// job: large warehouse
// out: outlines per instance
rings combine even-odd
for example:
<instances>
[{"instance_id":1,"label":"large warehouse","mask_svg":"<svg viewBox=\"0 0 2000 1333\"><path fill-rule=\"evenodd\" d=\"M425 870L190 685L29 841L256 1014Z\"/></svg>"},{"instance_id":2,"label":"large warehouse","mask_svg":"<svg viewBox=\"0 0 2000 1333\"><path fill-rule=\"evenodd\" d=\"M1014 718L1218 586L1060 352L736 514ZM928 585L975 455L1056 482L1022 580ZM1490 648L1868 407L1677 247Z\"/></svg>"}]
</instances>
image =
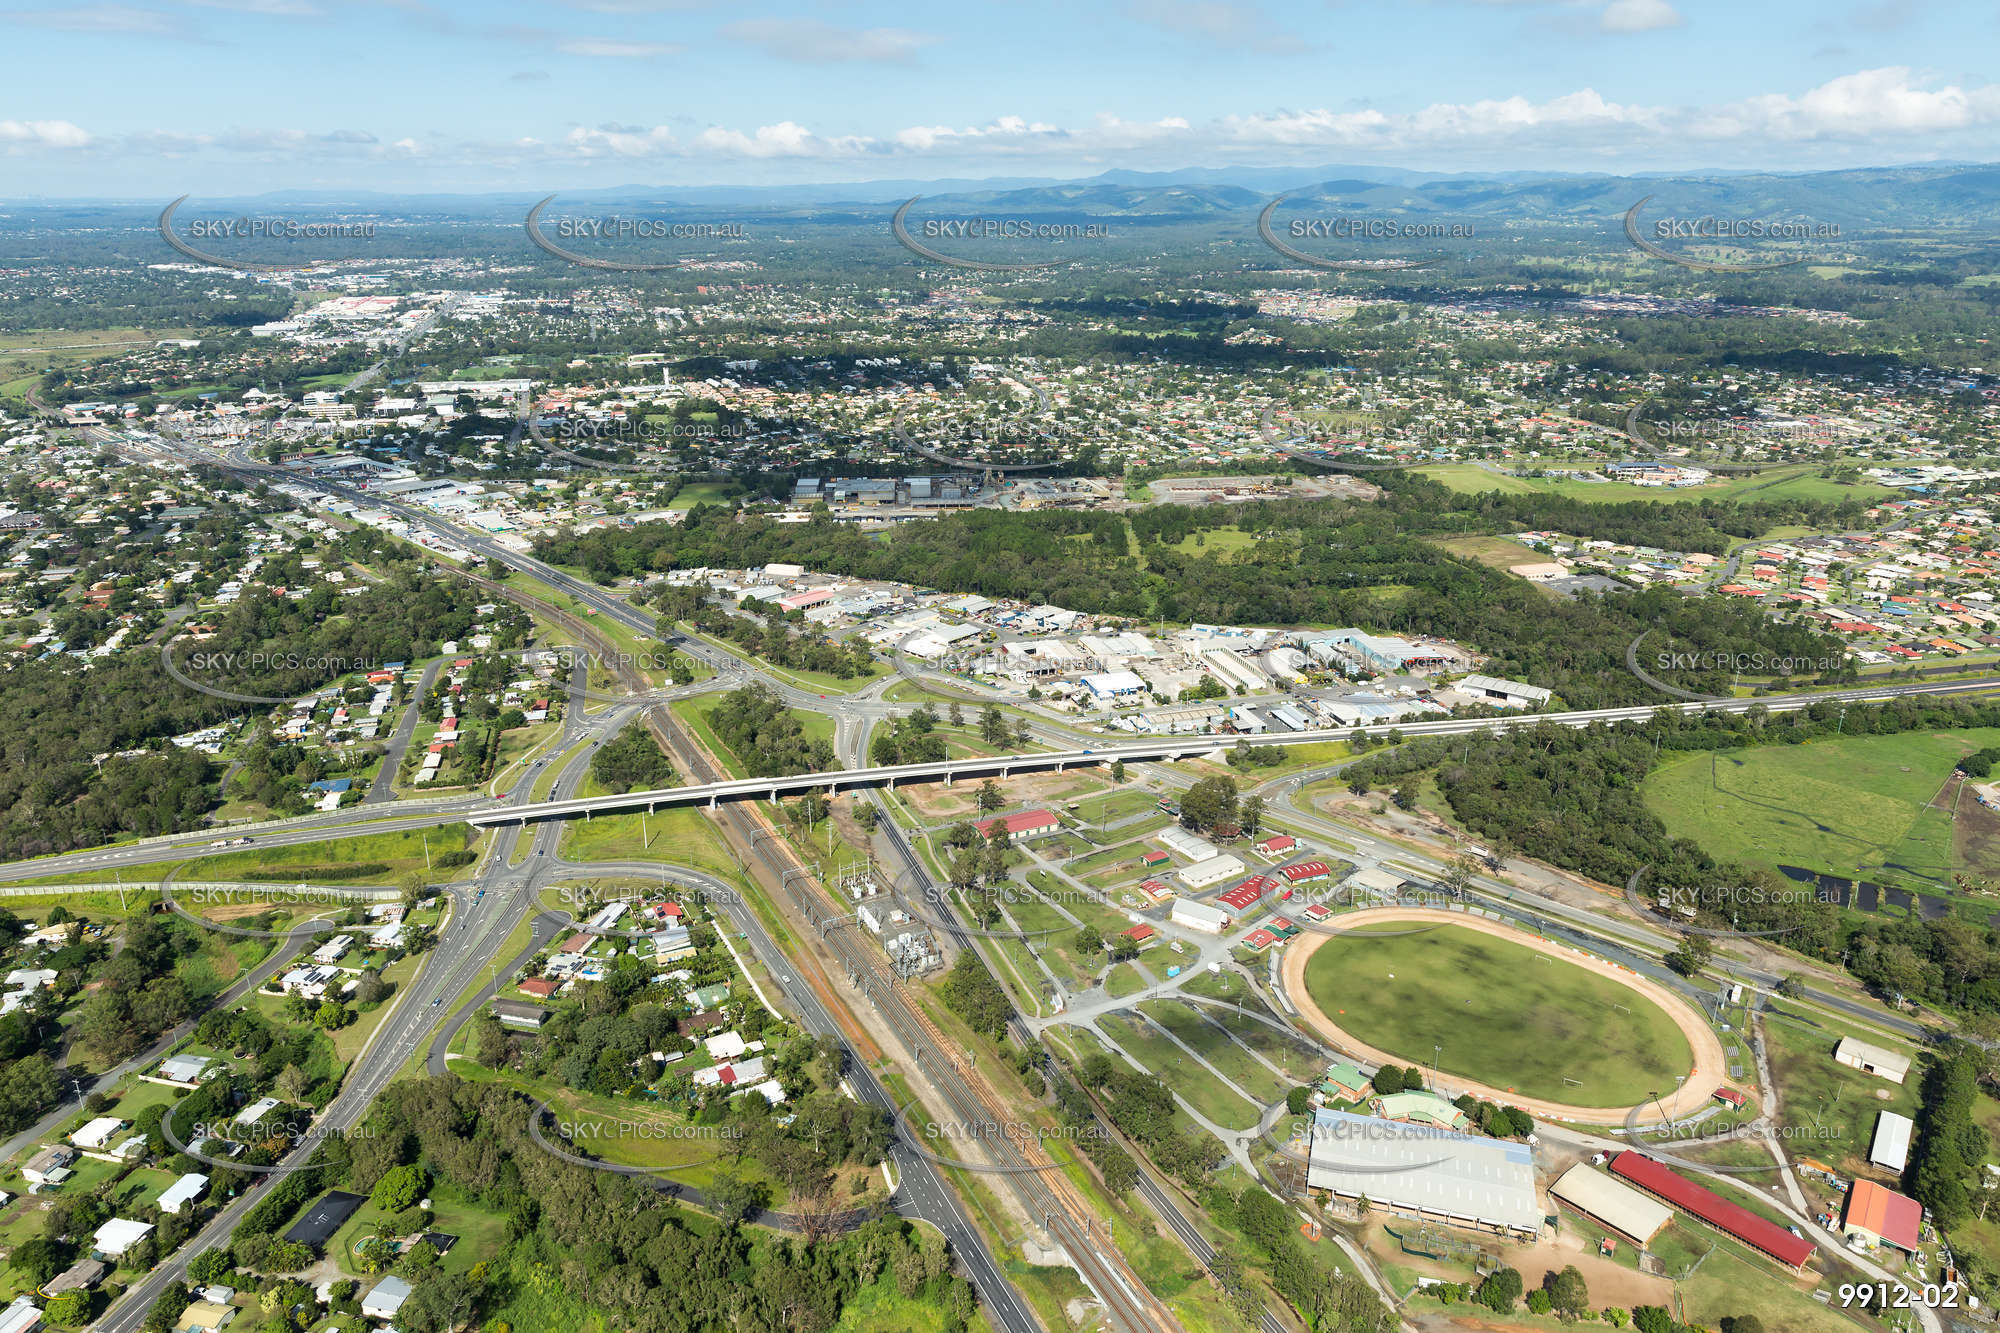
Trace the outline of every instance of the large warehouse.
<instances>
[{"instance_id":1,"label":"large warehouse","mask_svg":"<svg viewBox=\"0 0 2000 1333\"><path fill-rule=\"evenodd\" d=\"M1204 889L1242 874L1245 867L1239 858L1227 853L1222 853L1181 869L1178 873L1182 883L1195 890Z\"/></svg>"},{"instance_id":2,"label":"large warehouse","mask_svg":"<svg viewBox=\"0 0 2000 1333\"><path fill-rule=\"evenodd\" d=\"M1800 1270L1816 1251L1815 1245L1773 1222L1638 1153L1624 1150L1611 1159L1611 1173L1791 1268Z\"/></svg>"},{"instance_id":3,"label":"large warehouse","mask_svg":"<svg viewBox=\"0 0 2000 1333\"><path fill-rule=\"evenodd\" d=\"M1545 1215L1536 1195L1532 1149L1526 1144L1463 1134L1338 1111L1315 1111L1307 1185L1348 1199L1358 1198L1405 1215L1493 1232L1505 1232L1531 1239L1538 1235Z\"/></svg>"},{"instance_id":4,"label":"large warehouse","mask_svg":"<svg viewBox=\"0 0 2000 1333\"><path fill-rule=\"evenodd\" d=\"M1551 1186L1550 1194L1605 1227L1641 1245L1647 1244L1672 1218L1672 1208L1580 1161Z\"/></svg>"}]
</instances>

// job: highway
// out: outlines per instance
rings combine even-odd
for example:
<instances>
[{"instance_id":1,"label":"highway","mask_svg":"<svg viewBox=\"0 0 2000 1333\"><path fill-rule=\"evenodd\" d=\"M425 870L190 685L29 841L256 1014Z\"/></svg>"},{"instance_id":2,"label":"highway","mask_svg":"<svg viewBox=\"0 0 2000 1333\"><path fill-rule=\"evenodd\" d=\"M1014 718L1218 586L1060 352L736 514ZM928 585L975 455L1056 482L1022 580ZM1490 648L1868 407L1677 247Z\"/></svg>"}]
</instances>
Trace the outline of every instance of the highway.
<instances>
[{"instance_id":1,"label":"highway","mask_svg":"<svg viewBox=\"0 0 2000 1333\"><path fill-rule=\"evenodd\" d=\"M1002 1116L979 1079L902 996L852 930L834 923L810 882L801 887L776 860L747 803L811 789L892 787L896 783L1113 762L1146 763L1214 753L1234 738L1186 736L1100 742L1059 722L1046 722L1044 733L1070 748L923 764L862 767L869 728L901 711L879 699L880 687L833 700L764 673L701 638L672 635L670 646L710 665L719 675L699 686L673 691L634 691L609 710L586 714L584 669L574 674L564 737L499 795L398 801L379 783L362 806L259 826L252 835L262 845L284 846L358 833L465 823L492 830L483 864L470 884L455 888L446 934L399 994L317 1126L336 1131L360 1122L374 1096L413 1061L441 1070L451 1038L513 967L535 951L496 956L523 916L538 913L541 888L580 875L667 873L711 891L809 1031L839 1037L842 1025L737 895L698 871L650 862L573 864L558 859L562 821L605 813L701 803L781 875L802 918L820 925L822 938L951 1107L951 1113L969 1121ZM753 677L764 680L787 704L834 716L840 750L855 767L785 779L715 780L685 744L675 757L689 785L582 800L573 795L588 764L571 763L548 801L528 800L543 767L603 744L631 717L649 712L656 730L674 731L663 698L728 688ZM1330 729L1263 738L1262 743L1292 744L1368 735L1458 735L1551 723L1570 726L1648 719L1664 708L1683 713L1791 711L1822 703L1968 693L2000 687L2000 678L1904 684L1821 693ZM1060 1175L1029 1170L1002 1176L1073 1259L1123 1331L1175 1326L1172 1316L1137 1280ZM1028 1333L1039 1326L934 1163L898 1143L896 1208L943 1231L994 1320L1009 1333ZM306 483L386 511L456 547L531 575L641 637L656 636L655 617L622 596L410 507L341 484ZM1673 942L1664 932L1539 900L1525 906L1507 885L1481 876L1473 890L1513 916L1602 952L1608 945L1655 953ZM109 873L207 854L209 838L186 835L0 865L0 883L86 870ZM151 1302L193 1255L225 1238L262 1187L231 1203L191 1242L128 1292L98 1326L120 1333L133 1333ZM882 838L959 947L976 947L893 819L884 818ZM1170 1189L1142 1170L1139 1192L1189 1249L1206 1263L1213 1253ZM1273 805L1266 822L1347 842L1358 833L1323 816ZM848 1079L857 1096L894 1114L889 1093L850 1048ZM303 478L248 458L239 447L224 464L239 473L296 484ZM1387 855L1442 875L1436 860L1397 845ZM1836 997L1811 997L1885 1026L1884 1017ZM279 1175L295 1170L311 1155L310 1142L284 1160ZM479 992L463 1008L444 1009L470 986ZM213 465L209 453L175 445L186 456ZM1037 1050L1037 1039L1017 1023L1016 1039ZM1777 981L1743 968L1737 974L1763 985ZM1172 785L1187 781L1169 766L1158 770ZM509 866L525 837L530 843L520 865ZM561 924L544 916L536 939ZM408 717L393 741L407 745ZM1266 1311L1266 1333L1283 1327Z\"/></svg>"}]
</instances>

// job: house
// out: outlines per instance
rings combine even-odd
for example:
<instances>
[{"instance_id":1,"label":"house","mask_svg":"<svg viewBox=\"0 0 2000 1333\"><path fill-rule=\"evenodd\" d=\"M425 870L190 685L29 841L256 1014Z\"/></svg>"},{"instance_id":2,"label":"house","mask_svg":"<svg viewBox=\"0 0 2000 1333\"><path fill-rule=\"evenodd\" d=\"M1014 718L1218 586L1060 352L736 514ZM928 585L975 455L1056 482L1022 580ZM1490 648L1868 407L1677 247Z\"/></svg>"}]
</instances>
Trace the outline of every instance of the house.
<instances>
[{"instance_id":1,"label":"house","mask_svg":"<svg viewBox=\"0 0 2000 1333\"><path fill-rule=\"evenodd\" d=\"M170 1081L185 1084L199 1083L216 1063L214 1057L191 1055L177 1055L164 1060L160 1067L160 1076Z\"/></svg>"},{"instance_id":2,"label":"house","mask_svg":"<svg viewBox=\"0 0 2000 1333\"><path fill-rule=\"evenodd\" d=\"M1054 813L1045 809L1013 814L979 822L975 826L981 837L991 839L996 829L1003 830L1003 840L1012 843L1050 834L1058 830L1060 822Z\"/></svg>"},{"instance_id":3,"label":"house","mask_svg":"<svg viewBox=\"0 0 2000 1333\"><path fill-rule=\"evenodd\" d=\"M1319 1090L1328 1096L1350 1103L1358 1103L1371 1094L1372 1088L1369 1079L1352 1062L1341 1062L1328 1067L1320 1082Z\"/></svg>"},{"instance_id":4,"label":"house","mask_svg":"<svg viewBox=\"0 0 2000 1333\"><path fill-rule=\"evenodd\" d=\"M1836 1062L1899 1084L1905 1082L1911 1063L1911 1057L1844 1036L1838 1044L1834 1053Z\"/></svg>"},{"instance_id":5,"label":"house","mask_svg":"<svg viewBox=\"0 0 2000 1333\"><path fill-rule=\"evenodd\" d=\"M189 1304L174 1325L175 1333L216 1333L227 1326L239 1311L232 1305L202 1300Z\"/></svg>"},{"instance_id":6,"label":"house","mask_svg":"<svg viewBox=\"0 0 2000 1333\"><path fill-rule=\"evenodd\" d=\"M363 1297L361 1310L364 1317L373 1320L388 1321L393 1319L410 1295L412 1290L409 1284L399 1277L389 1276L384 1278Z\"/></svg>"},{"instance_id":7,"label":"house","mask_svg":"<svg viewBox=\"0 0 2000 1333\"><path fill-rule=\"evenodd\" d=\"M209 1176L198 1173L189 1173L183 1175L158 1197L158 1205L162 1211L177 1215L186 1207L197 1200L207 1188Z\"/></svg>"},{"instance_id":8,"label":"house","mask_svg":"<svg viewBox=\"0 0 2000 1333\"><path fill-rule=\"evenodd\" d=\"M1856 1179L1849 1193L1842 1223L1843 1234L1877 1246L1885 1244L1913 1254L1920 1244L1920 1221L1923 1207L1916 1201L1868 1180Z\"/></svg>"},{"instance_id":9,"label":"house","mask_svg":"<svg viewBox=\"0 0 2000 1333\"><path fill-rule=\"evenodd\" d=\"M155 1229L151 1224L120 1218L112 1218L97 1229L92 1241L92 1249L98 1253L111 1258L119 1258Z\"/></svg>"},{"instance_id":10,"label":"house","mask_svg":"<svg viewBox=\"0 0 2000 1333\"><path fill-rule=\"evenodd\" d=\"M494 1000L492 1009L503 1027L523 1031L539 1031L546 1023L550 1015L547 1009L539 1005L522 1001L504 1000Z\"/></svg>"},{"instance_id":11,"label":"house","mask_svg":"<svg viewBox=\"0 0 2000 1333\"><path fill-rule=\"evenodd\" d=\"M745 1053L748 1049L748 1044L738 1032L730 1030L704 1039L704 1045L711 1060L720 1062L730 1060Z\"/></svg>"},{"instance_id":12,"label":"house","mask_svg":"<svg viewBox=\"0 0 2000 1333\"><path fill-rule=\"evenodd\" d=\"M265 1097L251 1104L235 1117L235 1124L245 1127L256 1127L273 1111L279 1108L282 1104L277 1098Z\"/></svg>"},{"instance_id":13,"label":"house","mask_svg":"<svg viewBox=\"0 0 2000 1333\"><path fill-rule=\"evenodd\" d=\"M532 978L519 983L518 990L542 1000L550 998L559 988L559 983L549 978Z\"/></svg>"},{"instance_id":14,"label":"house","mask_svg":"<svg viewBox=\"0 0 2000 1333\"><path fill-rule=\"evenodd\" d=\"M34 1333L43 1326L40 1308L26 1295L18 1297L0 1312L0 1333Z\"/></svg>"},{"instance_id":15,"label":"house","mask_svg":"<svg viewBox=\"0 0 2000 1333\"><path fill-rule=\"evenodd\" d=\"M42 1289L44 1295L53 1296L69 1290L87 1290L96 1286L110 1270L110 1266L101 1260L84 1258L48 1282Z\"/></svg>"},{"instance_id":16,"label":"house","mask_svg":"<svg viewBox=\"0 0 2000 1333\"><path fill-rule=\"evenodd\" d=\"M86 1151L102 1151L113 1137L125 1129L129 1122L116 1117L98 1117L88 1122L70 1136L72 1142Z\"/></svg>"},{"instance_id":17,"label":"house","mask_svg":"<svg viewBox=\"0 0 2000 1333\"><path fill-rule=\"evenodd\" d=\"M30 1157L21 1169L22 1176L29 1184L37 1186L58 1186L73 1174L68 1168L78 1155L75 1149L62 1145L55 1145L43 1149Z\"/></svg>"},{"instance_id":18,"label":"house","mask_svg":"<svg viewBox=\"0 0 2000 1333\"><path fill-rule=\"evenodd\" d=\"M1297 846L1296 841L1292 836L1284 834L1274 834L1256 843L1256 849L1260 854L1270 857L1274 857L1290 853Z\"/></svg>"}]
</instances>

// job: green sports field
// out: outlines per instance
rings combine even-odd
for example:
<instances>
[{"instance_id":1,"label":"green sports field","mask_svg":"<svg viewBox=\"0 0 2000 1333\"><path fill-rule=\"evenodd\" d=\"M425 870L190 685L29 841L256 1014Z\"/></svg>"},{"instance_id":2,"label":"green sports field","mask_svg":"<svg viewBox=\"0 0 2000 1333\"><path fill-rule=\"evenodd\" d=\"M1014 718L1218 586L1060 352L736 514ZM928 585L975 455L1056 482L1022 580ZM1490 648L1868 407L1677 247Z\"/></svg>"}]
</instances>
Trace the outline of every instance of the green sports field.
<instances>
[{"instance_id":1,"label":"green sports field","mask_svg":"<svg viewBox=\"0 0 2000 1333\"><path fill-rule=\"evenodd\" d=\"M1983 845L1955 839L1952 812L1931 805L1962 755L2000 743L2000 729L1974 729L1826 740L1798 746L1772 746L1690 755L1669 760L1648 777L1642 791L1647 804L1673 835L1689 838L1720 859L1771 868L1783 863L1855 878L1906 882L1918 887L1949 888L1953 870L1994 871L2000 867L1967 866L1968 848ZM1980 812L1960 809L1958 819L1976 819Z\"/></svg>"},{"instance_id":2,"label":"green sports field","mask_svg":"<svg viewBox=\"0 0 2000 1333\"><path fill-rule=\"evenodd\" d=\"M1623 1109L1644 1102L1653 1091L1674 1092L1674 1077L1692 1071L1692 1049L1666 1012L1628 987L1530 948L1462 927L1443 925L1411 935L1341 934L1322 943L1305 964L1307 992L1330 1020L1360 1041L1427 1067L1439 1045L1438 1070L1529 1097L1576 1105Z\"/></svg>"}]
</instances>

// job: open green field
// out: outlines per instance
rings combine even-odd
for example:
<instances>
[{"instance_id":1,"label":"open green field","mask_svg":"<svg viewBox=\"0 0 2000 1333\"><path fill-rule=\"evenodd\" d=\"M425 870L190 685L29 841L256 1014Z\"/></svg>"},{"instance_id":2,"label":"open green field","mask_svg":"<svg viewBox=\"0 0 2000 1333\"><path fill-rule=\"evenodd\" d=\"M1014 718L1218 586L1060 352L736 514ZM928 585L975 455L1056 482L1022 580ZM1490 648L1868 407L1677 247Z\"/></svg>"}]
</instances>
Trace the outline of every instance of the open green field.
<instances>
[{"instance_id":1,"label":"open green field","mask_svg":"<svg viewBox=\"0 0 2000 1333\"><path fill-rule=\"evenodd\" d=\"M1788 1134L1787 1149L1792 1156L1811 1156L1840 1170L1868 1173L1867 1157L1879 1113L1887 1110L1914 1117L1919 1103L1920 1067L1915 1065L1903 1086L1835 1062L1832 1052L1846 1031L1807 1026L1808 1016L1791 1005L1777 1001L1762 1025L1778 1095L1778 1119ZM1909 1054L1909 1049L1872 1031L1855 1031L1857 1038ZM1792 1022L1779 1015L1792 1014Z\"/></svg>"},{"instance_id":2,"label":"open green field","mask_svg":"<svg viewBox=\"0 0 2000 1333\"><path fill-rule=\"evenodd\" d=\"M1441 540L1436 543L1453 554L1491 567L1505 569L1515 565L1545 562L1548 556L1510 538L1500 537L1461 537Z\"/></svg>"},{"instance_id":3,"label":"open green field","mask_svg":"<svg viewBox=\"0 0 2000 1333\"><path fill-rule=\"evenodd\" d=\"M1675 836L1689 838L1720 859L1771 867L1788 864L1860 879L1915 882L1948 889L1953 871L2000 872L2000 865L1967 865L1962 838L1955 849L1950 814L1929 806L1962 755L2000 743L2000 728L1822 740L1798 746L1772 746L1697 754L1670 759L1647 777L1642 790L1648 806ZM1978 818L1977 808L1959 811L1959 819Z\"/></svg>"},{"instance_id":4,"label":"open green field","mask_svg":"<svg viewBox=\"0 0 2000 1333\"><path fill-rule=\"evenodd\" d=\"M731 879L737 874L737 866L718 828L694 807L669 807L649 816L640 813L597 816L589 820L569 820L563 831L559 854L565 859L579 861L636 860L671 861L710 871Z\"/></svg>"},{"instance_id":5,"label":"open green field","mask_svg":"<svg viewBox=\"0 0 2000 1333\"><path fill-rule=\"evenodd\" d=\"M1639 487L1617 482L1591 482L1570 478L1526 477L1490 471L1465 462L1418 469L1423 474L1462 494L1496 491L1507 494L1542 493L1599 503L1684 503L1704 499L1763 498L1829 500L1890 498L1895 492L1872 484L1845 485L1822 478L1817 466L1776 467L1760 473L1748 473L1698 486L1679 488Z\"/></svg>"},{"instance_id":6,"label":"open green field","mask_svg":"<svg viewBox=\"0 0 2000 1333\"><path fill-rule=\"evenodd\" d=\"M1692 1050L1666 1011L1625 986L1522 945L1458 926L1444 925L1415 934L1394 936L1359 932L1329 937L1304 965L1308 992L1329 1018L1359 1040L1415 1064L1430 1064L1435 1053L1439 1071L1549 1101L1612 1108L1636 1105L1692 1068Z\"/></svg>"},{"instance_id":7,"label":"open green field","mask_svg":"<svg viewBox=\"0 0 2000 1333\"><path fill-rule=\"evenodd\" d=\"M411 830L364 834L349 839L285 845L254 846L240 851L188 861L182 879L224 881L246 878L257 872L280 872L300 868L371 864L386 864L388 870L325 882L393 885L406 871L427 869L426 843L431 858L445 852L463 849L470 843L469 827L453 825L430 830ZM440 879L460 877L467 867L454 872L437 872Z\"/></svg>"},{"instance_id":8,"label":"open green field","mask_svg":"<svg viewBox=\"0 0 2000 1333\"><path fill-rule=\"evenodd\" d=\"M1120 1047L1142 1063L1205 1118L1230 1130L1249 1130L1257 1125L1262 1109L1214 1077L1212 1073L1148 1023L1128 1012L1103 1015L1098 1024Z\"/></svg>"}]
</instances>

